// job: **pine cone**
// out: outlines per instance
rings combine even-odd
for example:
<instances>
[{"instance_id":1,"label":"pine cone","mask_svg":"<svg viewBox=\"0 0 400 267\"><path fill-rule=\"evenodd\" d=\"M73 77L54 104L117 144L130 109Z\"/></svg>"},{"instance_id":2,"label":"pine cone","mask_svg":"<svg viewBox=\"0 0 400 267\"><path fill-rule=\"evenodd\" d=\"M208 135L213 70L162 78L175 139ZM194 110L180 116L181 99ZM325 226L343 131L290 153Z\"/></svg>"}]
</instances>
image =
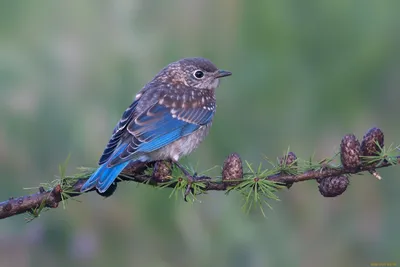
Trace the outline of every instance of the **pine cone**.
<instances>
[{"instance_id":1,"label":"pine cone","mask_svg":"<svg viewBox=\"0 0 400 267\"><path fill-rule=\"evenodd\" d=\"M345 169L356 169L361 165L360 152L360 144L354 134L349 134L344 136L341 142L340 149L341 147L341 160L342 164Z\"/></svg>"},{"instance_id":2,"label":"pine cone","mask_svg":"<svg viewBox=\"0 0 400 267\"><path fill-rule=\"evenodd\" d=\"M172 172L171 163L167 161L157 161L154 166L153 171L152 179L156 182L158 183L160 182L164 182L170 179L171 177Z\"/></svg>"},{"instance_id":3,"label":"pine cone","mask_svg":"<svg viewBox=\"0 0 400 267\"><path fill-rule=\"evenodd\" d=\"M242 162L239 155L235 153L233 153L226 158L223 165L222 176L222 180L224 181L235 180L239 180L243 178L243 171ZM226 183L229 185L235 185L239 183L238 181L234 182Z\"/></svg>"},{"instance_id":4,"label":"pine cone","mask_svg":"<svg viewBox=\"0 0 400 267\"><path fill-rule=\"evenodd\" d=\"M349 180L347 176L343 175L344 176L329 177L324 179L320 179L318 187L319 191L323 197L335 197L342 194L347 188L349 184Z\"/></svg>"},{"instance_id":5,"label":"pine cone","mask_svg":"<svg viewBox=\"0 0 400 267\"><path fill-rule=\"evenodd\" d=\"M282 156L279 160L279 164L280 166L284 165L289 166L293 164L293 166L297 166L297 162L295 162L297 159L297 157L294 152L289 152L288 154L283 157ZM294 183L286 183L286 187L289 189L293 184ZM282 171L281 174L289 174L288 172Z\"/></svg>"},{"instance_id":6,"label":"pine cone","mask_svg":"<svg viewBox=\"0 0 400 267\"><path fill-rule=\"evenodd\" d=\"M129 175L136 175L141 173L149 167L153 165L153 163L148 163L137 161L135 161L131 163L126 167L124 168L122 172Z\"/></svg>"},{"instance_id":7,"label":"pine cone","mask_svg":"<svg viewBox=\"0 0 400 267\"><path fill-rule=\"evenodd\" d=\"M384 144L384 135L382 131L378 128L374 127L369 130L368 131L364 136L361 145L362 156L374 156L379 155L380 149L381 148L383 148ZM378 142L379 146L377 144Z\"/></svg>"},{"instance_id":8,"label":"pine cone","mask_svg":"<svg viewBox=\"0 0 400 267\"><path fill-rule=\"evenodd\" d=\"M280 158L279 162L281 166L285 164L287 166L291 165L291 163L292 165L294 161L295 163L293 164L296 166L297 166L297 162L295 162L296 161L297 157L294 152L289 152L288 154L283 157Z\"/></svg>"}]
</instances>

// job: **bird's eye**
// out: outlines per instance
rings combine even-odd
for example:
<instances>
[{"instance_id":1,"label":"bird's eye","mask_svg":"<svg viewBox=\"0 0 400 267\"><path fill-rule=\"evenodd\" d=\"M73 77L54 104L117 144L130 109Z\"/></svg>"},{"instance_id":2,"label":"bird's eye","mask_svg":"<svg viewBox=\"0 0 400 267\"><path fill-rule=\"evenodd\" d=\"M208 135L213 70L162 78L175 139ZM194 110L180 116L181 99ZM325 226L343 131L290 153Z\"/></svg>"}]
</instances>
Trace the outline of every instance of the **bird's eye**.
<instances>
[{"instance_id":1,"label":"bird's eye","mask_svg":"<svg viewBox=\"0 0 400 267\"><path fill-rule=\"evenodd\" d=\"M204 75L203 71L199 70L197 70L193 72L193 76L197 79L201 79L205 76Z\"/></svg>"}]
</instances>

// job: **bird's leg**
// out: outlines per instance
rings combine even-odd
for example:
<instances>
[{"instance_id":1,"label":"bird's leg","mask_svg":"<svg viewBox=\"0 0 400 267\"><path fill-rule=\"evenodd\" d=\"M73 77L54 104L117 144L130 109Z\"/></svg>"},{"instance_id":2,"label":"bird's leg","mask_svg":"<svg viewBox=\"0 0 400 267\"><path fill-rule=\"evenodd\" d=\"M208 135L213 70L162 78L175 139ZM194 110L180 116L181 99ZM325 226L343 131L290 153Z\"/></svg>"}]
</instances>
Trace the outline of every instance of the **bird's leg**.
<instances>
[{"instance_id":1,"label":"bird's leg","mask_svg":"<svg viewBox=\"0 0 400 267\"><path fill-rule=\"evenodd\" d=\"M196 173L193 175L192 175L178 162L173 160L172 162L180 169L187 178L188 182L186 190L185 189L184 199L187 203L187 197L191 192L193 190L192 185L195 182L207 180L211 179L208 177L204 177L202 176L198 177Z\"/></svg>"}]
</instances>

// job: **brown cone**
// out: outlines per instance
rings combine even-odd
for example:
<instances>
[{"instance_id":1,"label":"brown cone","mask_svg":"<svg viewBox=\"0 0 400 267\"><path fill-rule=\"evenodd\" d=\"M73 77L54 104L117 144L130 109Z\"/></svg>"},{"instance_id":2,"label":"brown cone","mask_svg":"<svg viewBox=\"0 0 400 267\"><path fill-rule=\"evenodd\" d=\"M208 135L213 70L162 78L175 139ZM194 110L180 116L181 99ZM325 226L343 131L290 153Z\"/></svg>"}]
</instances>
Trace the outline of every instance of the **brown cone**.
<instances>
[{"instance_id":1,"label":"brown cone","mask_svg":"<svg viewBox=\"0 0 400 267\"><path fill-rule=\"evenodd\" d=\"M163 182L167 181L172 178L171 177L172 172L171 163L167 161L157 161L154 166L153 173L153 177L152 177L155 182Z\"/></svg>"},{"instance_id":2,"label":"brown cone","mask_svg":"<svg viewBox=\"0 0 400 267\"><path fill-rule=\"evenodd\" d=\"M349 185L349 180L347 176L337 176L333 177L329 177L324 179L320 179L318 187L319 191L323 197L335 197L342 194L346 190L348 185Z\"/></svg>"},{"instance_id":3,"label":"brown cone","mask_svg":"<svg viewBox=\"0 0 400 267\"><path fill-rule=\"evenodd\" d=\"M379 155L380 150L379 145L382 149L384 145L384 135L382 131L378 128L374 127L369 130L368 131L364 136L361 145L362 156L374 156ZM376 144L378 142L379 146Z\"/></svg>"},{"instance_id":4,"label":"brown cone","mask_svg":"<svg viewBox=\"0 0 400 267\"><path fill-rule=\"evenodd\" d=\"M296 163L293 164L297 166L297 162L294 161L296 161L297 157L294 152L289 152L288 154L281 158L280 159L279 161L280 165L284 165L284 162L286 166L288 166L294 163L292 162L294 162Z\"/></svg>"},{"instance_id":5,"label":"brown cone","mask_svg":"<svg viewBox=\"0 0 400 267\"><path fill-rule=\"evenodd\" d=\"M295 162L297 158L297 157L294 152L289 152L288 154L283 157L280 158L279 161L280 166L284 165L289 166L293 164L293 166L297 166L297 162ZM286 183L286 187L289 189L293 184L294 183ZM289 174L288 172L282 171L281 174Z\"/></svg>"},{"instance_id":6,"label":"brown cone","mask_svg":"<svg viewBox=\"0 0 400 267\"><path fill-rule=\"evenodd\" d=\"M349 134L344 136L341 142L340 149L341 147L341 160L342 164L345 169L356 169L361 165L360 152L360 144L354 134Z\"/></svg>"},{"instance_id":7,"label":"brown cone","mask_svg":"<svg viewBox=\"0 0 400 267\"><path fill-rule=\"evenodd\" d=\"M243 178L243 171L242 162L239 155L235 153L233 153L226 158L223 165L222 176L222 180L224 181L235 180L239 180ZM233 185L238 184L238 182L230 182L229 185Z\"/></svg>"}]
</instances>

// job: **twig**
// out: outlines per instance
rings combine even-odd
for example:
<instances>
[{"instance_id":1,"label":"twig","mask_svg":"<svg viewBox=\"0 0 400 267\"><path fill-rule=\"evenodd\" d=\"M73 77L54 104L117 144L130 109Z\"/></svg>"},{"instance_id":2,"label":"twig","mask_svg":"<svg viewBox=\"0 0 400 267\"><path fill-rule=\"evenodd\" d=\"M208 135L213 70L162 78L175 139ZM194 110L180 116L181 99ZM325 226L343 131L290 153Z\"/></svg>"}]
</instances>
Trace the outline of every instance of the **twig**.
<instances>
[{"instance_id":1,"label":"twig","mask_svg":"<svg viewBox=\"0 0 400 267\"><path fill-rule=\"evenodd\" d=\"M50 190L45 190L41 187L37 193L9 199L0 203L0 219L7 218L19 214L29 212L35 216L35 210L40 207L53 208L57 208L59 203L64 200L61 195L63 190L59 184ZM364 163L355 169L347 169L343 167L326 167L319 170L312 170L296 175L290 175L280 174L269 176L266 179L286 185L290 185L294 183L310 180L319 180L330 177L355 174L365 172L376 173L376 169L393 166L393 162L384 161L379 164L374 164ZM151 175L146 175L144 171L149 167L140 163L125 169L115 182L128 181L140 183L148 183L150 180L152 185L160 185L161 183L155 181ZM212 181L212 177L205 177L211 179L211 181L205 181L205 186L204 191L226 191L232 183L232 181ZM80 190L85 181L90 177L90 174L77 180L68 191L68 198L79 196L81 194ZM174 188L177 183L170 183L166 187ZM400 156L396 156L398 165L400 162ZM240 184L245 180L234 182ZM167 179L169 177L160 177ZM94 189L89 191L95 191Z\"/></svg>"}]
</instances>

